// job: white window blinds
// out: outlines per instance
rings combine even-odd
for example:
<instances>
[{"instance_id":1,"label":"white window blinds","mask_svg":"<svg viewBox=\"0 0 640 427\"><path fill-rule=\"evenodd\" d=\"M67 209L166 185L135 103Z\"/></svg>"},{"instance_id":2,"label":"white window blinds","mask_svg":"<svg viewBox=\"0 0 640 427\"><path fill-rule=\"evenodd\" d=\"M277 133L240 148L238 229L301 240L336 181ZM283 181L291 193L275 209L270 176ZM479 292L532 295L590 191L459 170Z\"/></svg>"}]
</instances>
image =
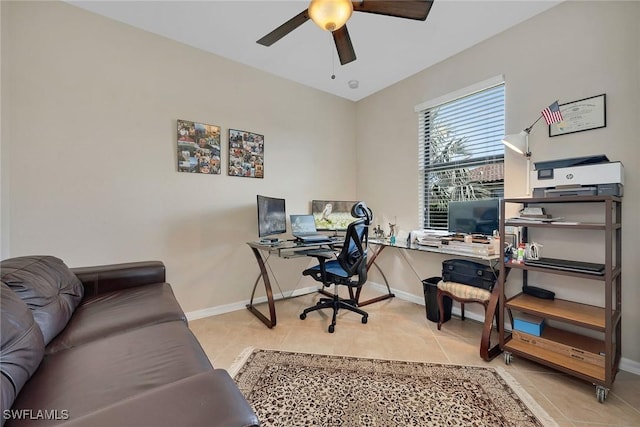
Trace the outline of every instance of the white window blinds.
<instances>
[{"instance_id":1,"label":"white window blinds","mask_svg":"<svg viewBox=\"0 0 640 427\"><path fill-rule=\"evenodd\" d=\"M438 229L448 229L448 201L469 200L503 197L504 147L501 140L504 135L504 83L501 79L497 84L494 79L489 87L478 89L464 96L451 97L447 102L427 103L417 107L419 116L418 148L419 170L419 195L420 217L423 228Z\"/></svg>"}]
</instances>

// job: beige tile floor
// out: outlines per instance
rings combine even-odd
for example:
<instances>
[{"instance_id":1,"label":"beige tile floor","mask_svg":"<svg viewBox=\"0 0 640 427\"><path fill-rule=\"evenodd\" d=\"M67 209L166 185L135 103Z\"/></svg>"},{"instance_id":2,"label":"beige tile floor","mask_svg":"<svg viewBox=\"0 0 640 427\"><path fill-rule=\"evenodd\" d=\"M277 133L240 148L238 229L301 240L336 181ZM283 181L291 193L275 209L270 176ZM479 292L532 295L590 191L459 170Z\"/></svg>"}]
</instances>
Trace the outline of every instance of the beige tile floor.
<instances>
[{"instance_id":1,"label":"beige tile floor","mask_svg":"<svg viewBox=\"0 0 640 427\"><path fill-rule=\"evenodd\" d=\"M640 376L623 371L619 372L605 402L597 403L594 385L515 356L508 367L501 356L490 362L484 362L479 355L481 324L469 319L462 321L455 316L438 331L436 323L427 320L424 306L396 298L363 307L369 314L369 323L363 324L357 314L344 311L339 314L335 333L329 334L326 329L330 322L329 311L310 313L304 321L298 318L304 308L314 304L319 294L312 294L276 302L277 326L270 330L247 310L243 310L191 321L190 326L204 348L215 367L229 369L238 355L247 347L398 360L504 367L538 403L562 427L609 426L640 426ZM365 299L373 295L362 294ZM266 303L259 308L266 310Z\"/></svg>"}]
</instances>

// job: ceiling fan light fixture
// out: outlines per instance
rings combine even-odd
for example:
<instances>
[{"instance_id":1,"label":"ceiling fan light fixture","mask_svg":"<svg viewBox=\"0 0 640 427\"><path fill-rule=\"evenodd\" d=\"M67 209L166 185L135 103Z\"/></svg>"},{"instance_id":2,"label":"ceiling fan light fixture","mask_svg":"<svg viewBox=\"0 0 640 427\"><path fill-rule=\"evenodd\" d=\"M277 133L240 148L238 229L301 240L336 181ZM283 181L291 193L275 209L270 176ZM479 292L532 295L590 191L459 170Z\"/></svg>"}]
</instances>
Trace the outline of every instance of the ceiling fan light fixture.
<instances>
[{"instance_id":1,"label":"ceiling fan light fixture","mask_svg":"<svg viewBox=\"0 0 640 427\"><path fill-rule=\"evenodd\" d=\"M351 0L312 0L308 9L309 16L318 26L324 30L332 32L344 26L353 13L353 6Z\"/></svg>"}]
</instances>

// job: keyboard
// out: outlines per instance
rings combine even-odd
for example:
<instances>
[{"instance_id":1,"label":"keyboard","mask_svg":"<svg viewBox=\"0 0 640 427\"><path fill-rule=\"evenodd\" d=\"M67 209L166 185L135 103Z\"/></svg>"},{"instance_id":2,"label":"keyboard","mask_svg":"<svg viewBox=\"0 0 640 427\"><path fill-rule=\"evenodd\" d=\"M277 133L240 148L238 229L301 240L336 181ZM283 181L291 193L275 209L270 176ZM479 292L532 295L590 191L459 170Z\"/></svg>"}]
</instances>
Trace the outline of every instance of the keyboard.
<instances>
[{"instance_id":1,"label":"keyboard","mask_svg":"<svg viewBox=\"0 0 640 427\"><path fill-rule=\"evenodd\" d=\"M317 243L330 242L331 240L329 236L324 235L320 234L298 235L293 234L295 235L293 236L305 243Z\"/></svg>"},{"instance_id":2,"label":"keyboard","mask_svg":"<svg viewBox=\"0 0 640 427\"><path fill-rule=\"evenodd\" d=\"M326 256L330 257L334 255L334 252L330 250L326 249L307 249L305 250L294 251L296 255L300 255L315 256L315 255Z\"/></svg>"}]
</instances>

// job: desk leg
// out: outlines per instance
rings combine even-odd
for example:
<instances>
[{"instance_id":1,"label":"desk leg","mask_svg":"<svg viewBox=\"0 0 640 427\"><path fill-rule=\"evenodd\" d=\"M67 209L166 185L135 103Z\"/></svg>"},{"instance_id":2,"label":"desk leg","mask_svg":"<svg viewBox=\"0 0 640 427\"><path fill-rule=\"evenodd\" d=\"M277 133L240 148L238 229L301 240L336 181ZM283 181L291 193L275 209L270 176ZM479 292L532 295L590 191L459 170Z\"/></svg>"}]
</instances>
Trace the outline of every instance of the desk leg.
<instances>
[{"instance_id":1,"label":"desk leg","mask_svg":"<svg viewBox=\"0 0 640 427\"><path fill-rule=\"evenodd\" d=\"M372 257L368 260L367 265L367 271L369 271L372 266L375 266L383 278L388 291L387 294L364 301L360 302L359 299L362 287L358 288L354 299L358 302L358 306L365 306L377 302L395 297L395 296L391 291L388 281L384 273L380 267L375 263L375 261L379 254L383 251L386 246L384 245L380 245L377 250L373 253Z\"/></svg>"},{"instance_id":2,"label":"desk leg","mask_svg":"<svg viewBox=\"0 0 640 427\"><path fill-rule=\"evenodd\" d=\"M504 314L502 308L500 307L500 296L505 290L498 284L492 291L488 306L487 305L480 347L480 354L483 360L490 361L502 352L501 342L491 347L490 338L494 316L496 320L496 325L499 332L500 333L504 327L504 322L503 318ZM503 281L506 282L510 269L506 269ZM509 316L511 320L512 325L513 323L511 312L509 309Z\"/></svg>"},{"instance_id":3,"label":"desk leg","mask_svg":"<svg viewBox=\"0 0 640 427\"><path fill-rule=\"evenodd\" d=\"M260 269L260 274L256 280L253 288L250 301L246 308L263 322L267 327L272 328L276 326L276 313L272 290L267 270L263 259L259 250L255 248L251 247ZM255 292L260 279L264 282L270 317L268 318L257 309L253 303Z\"/></svg>"},{"instance_id":4,"label":"desk leg","mask_svg":"<svg viewBox=\"0 0 640 427\"><path fill-rule=\"evenodd\" d=\"M499 298L498 286L496 286L491 295L486 311L480 346L480 355L484 361L490 361L502 352L499 343L491 347L490 339L494 317L495 317L498 327L502 321L502 317L497 309Z\"/></svg>"}]
</instances>

